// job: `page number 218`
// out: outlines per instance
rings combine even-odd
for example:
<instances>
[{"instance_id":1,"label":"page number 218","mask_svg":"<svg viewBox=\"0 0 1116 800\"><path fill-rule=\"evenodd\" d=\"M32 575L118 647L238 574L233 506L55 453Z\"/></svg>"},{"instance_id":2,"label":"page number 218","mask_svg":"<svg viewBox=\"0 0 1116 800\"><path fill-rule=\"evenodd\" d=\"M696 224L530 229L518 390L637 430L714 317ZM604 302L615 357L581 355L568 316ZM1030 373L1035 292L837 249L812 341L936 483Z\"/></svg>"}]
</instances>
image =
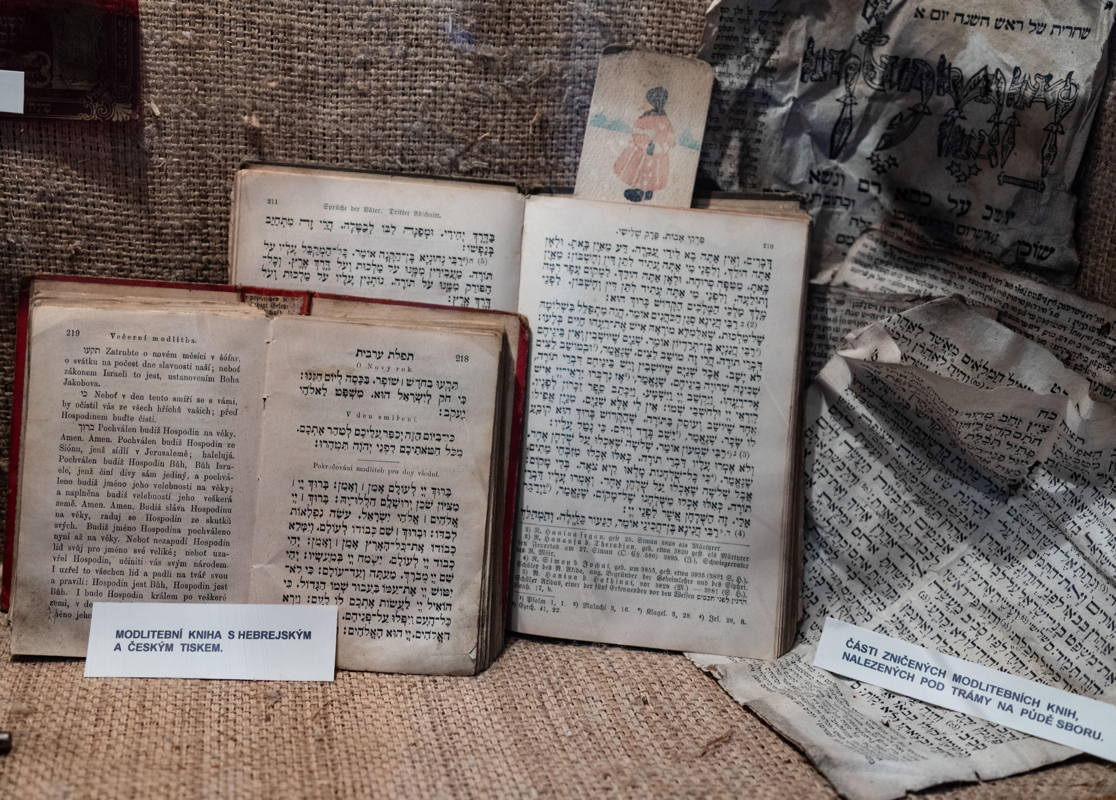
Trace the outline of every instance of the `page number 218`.
<instances>
[{"instance_id":1,"label":"page number 218","mask_svg":"<svg viewBox=\"0 0 1116 800\"><path fill-rule=\"evenodd\" d=\"M455 361L459 363L465 363L469 362L470 358L469 354L455 354Z\"/></svg>"}]
</instances>

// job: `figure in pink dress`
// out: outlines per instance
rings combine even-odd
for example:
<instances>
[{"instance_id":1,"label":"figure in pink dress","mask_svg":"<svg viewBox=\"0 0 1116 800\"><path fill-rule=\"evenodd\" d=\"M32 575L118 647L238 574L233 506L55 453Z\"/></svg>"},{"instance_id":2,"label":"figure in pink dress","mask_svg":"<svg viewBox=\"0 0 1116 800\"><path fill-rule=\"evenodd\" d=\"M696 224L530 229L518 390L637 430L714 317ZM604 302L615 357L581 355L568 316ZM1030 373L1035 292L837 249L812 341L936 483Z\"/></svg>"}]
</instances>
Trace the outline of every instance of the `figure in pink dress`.
<instances>
[{"instance_id":1,"label":"figure in pink dress","mask_svg":"<svg viewBox=\"0 0 1116 800\"><path fill-rule=\"evenodd\" d=\"M676 143L673 127L665 112L668 93L664 87L656 87L649 90L645 95L649 108L638 118L633 127L632 140L614 163L613 172L630 188L624 191L624 197L632 203L651 199L654 191L666 188L669 176L669 151Z\"/></svg>"}]
</instances>

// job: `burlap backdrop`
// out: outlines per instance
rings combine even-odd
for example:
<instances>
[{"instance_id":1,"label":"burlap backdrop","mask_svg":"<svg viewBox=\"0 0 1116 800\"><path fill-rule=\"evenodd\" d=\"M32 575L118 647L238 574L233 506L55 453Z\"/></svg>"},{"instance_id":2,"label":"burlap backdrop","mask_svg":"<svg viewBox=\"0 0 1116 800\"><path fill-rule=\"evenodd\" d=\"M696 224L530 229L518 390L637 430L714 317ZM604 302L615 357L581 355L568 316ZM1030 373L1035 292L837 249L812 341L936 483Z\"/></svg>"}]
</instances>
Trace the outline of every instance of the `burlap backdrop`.
<instances>
[{"instance_id":1,"label":"burlap backdrop","mask_svg":"<svg viewBox=\"0 0 1116 800\"><path fill-rule=\"evenodd\" d=\"M491 0L367 0L142 0L140 10L144 44L144 120L136 125L1 119L0 128L0 452L6 451L15 299L20 276L42 271L184 280L225 280L230 181L240 163L256 160L342 166L384 171L505 179L527 186L572 185L598 54L606 44L623 44L692 55L700 39L707 0L574 0L570 2ZM1106 267L1116 245L1116 221L1113 216L1116 133L1112 94L1109 90L1082 179L1081 252L1085 263L1078 286L1085 295L1116 304L1116 279Z\"/></svg>"},{"instance_id":2,"label":"burlap backdrop","mask_svg":"<svg viewBox=\"0 0 1116 800\"><path fill-rule=\"evenodd\" d=\"M236 166L249 159L515 180L524 185L572 185L597 56L604 45L616 43L690 55L700 38L706 0L469 1L225 0L143 0L145 121L134 125L0 120L0 440L6 441L15 301L19 277L40 271L185 280L224 280L230 181ZM6 617L0 615L0 727L15 730L16 751L0 760L0 797L370 796L374 794L547 796L674 794L776 797L833 795L805 760L678 655L517 639L493 669L475 680L342 673L337 686L147 681L83 681L79 661L9 662ZM1113 254L1111 157L1116 127L1107 111L1097 132L1085 189L1083 292L1116 301L1116 285L1105 267ZM1089 760L1019 779L959 790L964 796L1046 796L1060 800L1116 793L1116 771Z\"/></svg>"}]
</instances>

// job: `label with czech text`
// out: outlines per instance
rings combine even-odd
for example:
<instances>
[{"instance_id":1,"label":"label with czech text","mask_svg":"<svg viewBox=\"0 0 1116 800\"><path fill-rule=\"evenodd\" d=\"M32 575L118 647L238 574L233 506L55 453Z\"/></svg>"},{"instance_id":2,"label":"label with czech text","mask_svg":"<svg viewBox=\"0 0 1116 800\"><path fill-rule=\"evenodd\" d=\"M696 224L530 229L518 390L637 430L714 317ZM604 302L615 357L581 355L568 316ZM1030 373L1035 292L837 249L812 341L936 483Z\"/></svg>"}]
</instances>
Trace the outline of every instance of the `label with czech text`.
<instances>
[{"instance_id":1,"label":"label with czech text","mask_svg":"<svg viewBox=\"0 0 1116 800\"><path fill-rule=\"evenodd\" d=\"M315 681L333 681L335 670L337 606L189 603L94 603L87 650L85 677L151 677Z\"/></svg>"},{"instance_id":2,"label":"label with czech text","mask_svg":"<svg viewBox=\"0 0 1116 800\"><path fill-rule=\"evenodd\" d=\"M814 666L891 691L974 716L1038 737L1074 748L1116 762L1116 709L1112 704L1051 687L829 618L816 651Z\"/></svg>"}]
</instances>

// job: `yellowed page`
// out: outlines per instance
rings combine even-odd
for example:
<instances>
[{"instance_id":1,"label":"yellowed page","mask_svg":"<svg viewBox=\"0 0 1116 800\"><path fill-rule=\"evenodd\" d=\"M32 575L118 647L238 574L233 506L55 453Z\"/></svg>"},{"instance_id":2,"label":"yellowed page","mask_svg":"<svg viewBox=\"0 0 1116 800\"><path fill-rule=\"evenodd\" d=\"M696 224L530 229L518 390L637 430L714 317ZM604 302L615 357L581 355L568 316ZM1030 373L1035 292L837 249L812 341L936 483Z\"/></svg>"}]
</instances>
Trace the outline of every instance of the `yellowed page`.
<instances>
[{"instance_id":1,"label":"yellowed page","mask_svg":"<svg viewBox=\"0 0 1116 800\"><path fill-rule=\"evenodd\" d=\"M93 601L232 601L245 599L256 468L256 453L267 320L240 310L176 310L41 305L32 309L27 403L20 468L20 499L12 616L14 654L83 656Z\"/></svg>"},{"instance_id":2,"label":"yellowed page","mask_svg":"<svg viewBox=\"0 0 1116 800\"><path fill-rule=\"evenodd\" d=\"M475 672L482 565L486 533L501 334L368 325L310 318L277 318L272 326L252 590L255 601L339 604L338 666L345 668L439 674Z\"/></svg>"}]
</instances>

